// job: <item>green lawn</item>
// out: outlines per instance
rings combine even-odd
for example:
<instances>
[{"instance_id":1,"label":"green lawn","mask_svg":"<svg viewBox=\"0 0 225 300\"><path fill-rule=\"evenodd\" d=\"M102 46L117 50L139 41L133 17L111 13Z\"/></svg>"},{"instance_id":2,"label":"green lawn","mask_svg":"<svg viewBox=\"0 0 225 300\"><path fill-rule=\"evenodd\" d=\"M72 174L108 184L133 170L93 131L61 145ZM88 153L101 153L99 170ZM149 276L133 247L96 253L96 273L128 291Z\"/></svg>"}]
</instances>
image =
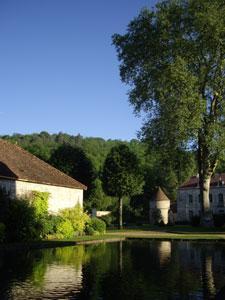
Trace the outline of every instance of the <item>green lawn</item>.
<instances>
[{"instance_id":1,"label":"green lawn","mask_svg":"<svg viewBox=\"0 0 225 300\"><path fill-rule=\"evenodd\" d=\"M199 240L225 240L225 228L208 227L210 228L202 227L194 227L186 225L176 225L174 226L166 226L162 227L156 226L151 226L147 227L147 226L137 228L125 228L122 230L108 230L107 234L113 236L115 235L127 238L142 238L163 239L184 239L189 240L187 239L194 240L192 239Z\"/></svg>"}]
</instances>

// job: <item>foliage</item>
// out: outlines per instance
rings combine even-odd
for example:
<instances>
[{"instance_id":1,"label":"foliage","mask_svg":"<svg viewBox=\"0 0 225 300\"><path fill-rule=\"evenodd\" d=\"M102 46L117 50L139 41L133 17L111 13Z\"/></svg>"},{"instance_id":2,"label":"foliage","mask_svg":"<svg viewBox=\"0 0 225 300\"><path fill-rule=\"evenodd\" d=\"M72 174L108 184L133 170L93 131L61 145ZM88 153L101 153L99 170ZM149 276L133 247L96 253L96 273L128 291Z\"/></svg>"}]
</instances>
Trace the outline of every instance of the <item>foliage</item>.
<instances>
[{"instance_id":1,"label":"foliage","mask_svg":"<svg viewBox=\"0 0 225 300\"><path fill-rule=\"evenodd\" d=\"M225 21L224 17L225 11L225 3L219 0L212 1L208 0L165 1L158 2L155 11L144 9L129 25L127 31L124 35L115 34L112 41L116 47L120 63L120 73L122 81L130 85L129 99L136 112L143 111L147 113L147 120L142 130L143 137L147 139L152 145L157 146L172 159L176 154L177 150L186 150L191 147L197 148L201 194L204 212L210 209L209 200L209 189L208 184L219 160L224 153L225 139L224 121L225 111Z\"/></svg>"},{"instance_id":2,"label":"foliage","mask_svg":"<svg viewBox=\"0 0 225 300\"><path fill-rule=\"evenodd\" d=\"M42 218L47 216L48 212L48 205L49 193L45 192L33 191L32 192L30 199L32 206L34 207L35 211L36 218Z\"/></svg>"},{"instance_id":3,"label":"foliage","mask_svg":"<svg viewBox=\"0 0 225 300\"><path fill-rule=\"evenodd\" d=\"M40 239L42 231L42 227L40 223L36 219L34 207L26 200L20 199L18 200L12 200L10 203L8 213L5 217L4 222L6 226L6 240L11 242L20 241L26 241Z\"/></svg>"},{"instance_id":4,"label":"foliage","mask_svg":"<svg viewBox=\"0 0 225 300\"><path fill-rule=\"evenodd\" d=\"M111 150L107 157L103 167L102 182L103 180L103 187L106 193L111 196L118 197L129 196L140 193L142 190L142 179L140 169L139 161L136 155L125 145L120 145L111 149Z\"/></svg>"},{"instance_id":5,"label":"foliage","mask_svg":"<svg viewBox=\"0 0 225 300\"><path fill-rule=\"evenodd\" d=\"M110 207L109 206L113 205L115 201L114 198L109 196L105 194L102 187L102 183L100 179L99 178L95 180L95 188L93 192L91 194L88 200L88 202L87 204L85 200L85 208L89 210L90 211L94 208L98 210L106 210Z\"/></svg>"},{"instance_id":6,"label":"foliage","mask_svg":"<svg viewBox=\"0 0 225 300\"><path fill-rule=\"evenodd\" d=\"M113 217L112 214L108 214L110 215L106 215L98 218L103 221L106 225L108 228L111 224L112 226L113 221Z\"/></svg>"},{"instance_id":7,"label":"foliage","mask_svg":"<svg viewBox=\"0 0 225 300\"><path fill-rule=\"evenodd\" d=\"M0 242L3 242L5 239L5 228L6 230L5 225L4 223L0 223Z\"/></svg>"},{"instance_id":8,"label":"foliage","mask_svg":"<svg viewBox=\"0 0 225 300\"><path fill-rule=\"evenodd\" d=\"M154 225L159 225L163 223L163 220L162 215L160 209L154 209L152 212L152 217Z\"/></svg>"},{"instance_id":9,"label":"foliage","mask_svg":"<svg viewBox=\"0 0 225 300\"><path fill-rule=\"evenodd\" d=\"M72 208L68 208L61 210L59 215L64 219L62 220L69 221L73 227L74 235L79 235L83 234L85 227L86 223L89 221L89 217L85 211L84 213L82 208L78 203L76 206Z\"/></svg>"},{"instance_id":10,"label":"foliage","mask_svg":"<svg viewBox=\"0 0 225 300\"><path fill-rule=\"evenodd\" d=\"M142 194L139 195L134 202L132 199L125 204L124 213L127 222L136 223L136 222L145 223L148 221L148 211L149 199L156 185L163 186L171 199L175 200L177 187L190 176L197 173L195 159L195 154L193 151L179 150L171 157L166 152L161 149L155 149L148 139L148 144L134 139L128 142L116 140L106 140L99 138L85 138L79 135L74 136L63 133L53 134L49 134L45 132L37 134L24 135L20 134L15 134L11 136L2 136L6 139L21 146L32 153L51 164L53 164L53 153L62 146L69 145L73 148L79 148L83 150L87 158L91 160L95 170L97 170L97 177L93 183L93 190L87 195L85 191L84 208L90 213L93 207L99 210L108 210L113 211L110 223L115 223L117 217L116 213L118 208L118 202L116 198L111 196L106 195L102 187L102 172L105 159L113 147L122 144L128 146L130 150L136 154L140 163L140 173L144 174L144 186ZM5 206L1 207L0 201L0 214L4 214ZM63 161L64 157L59 157L59 161ZM48 226L51 226L51 222L49 219ZM221 165L220 170L225 169ZM63 151L60 153L63 155Z\"/></svg>"},{"instance_id":11,"label":"foliage","mask_svg":"<svg viewBox=\"0 0 225 300\"><path fill-rule=\"evenodd\" d=\"M131 196L135 194L141 193L143 183L141 174L140 169L140 164L138 158L135 153L130 150L128 146L122 144L112 148L105 161L103 168L103 172L102 176L103 186L104 191L110 196L118 197L119 201L119 223L120 229L122 226L122 198L125 196Z\"/></svg>"},{"instance_id":12,"label":"foliage","mask_svg":"<svg viewBox=\"0 0 225 300\"><path fill-rule=\"evenodd\" d=\"M5 241L20 241L37 240L44 237L48 234L49 230L48 217L48 194L39 192L33 192L31 196L24 199L10 199L7 194L4 190L0 190L0 222L5 224Z\"/></svg>"},{"instance_id":13,"label":"foliage","mask_svg":"<svg viewBox=\"0 0 225 300\"><path fill-rule=\"evenodd\" d=\"M54 235L57 231L57 227L58 229L59 225L63 220L63 218L61 216L57 215L49 215L46 222L47 222L48 230L48 234L50 235Z\"/></svg>"},{"instance_id":14,"label":"foliage","mask_svg":"<svg viewBox=\"0 0 225 300\"><path fill-rule=\"evenodd\" d=\"M57 224L56 233L56 237L61 238L67 238L69 239L73 237L74 235L74 229L72 224L70 220L66 219L64 220L63 220Z\"/></svg>"},{"instance_id":15,"label":"foliage","mask_svg":"<svg viewBox=\"0 0 225 300\"><path fill-rule=\"evenodd\" d=\"M104 234L106 230L106 225L104 221L95 217L96 218L91 218L88 222L85 229L85 232L89 235Z\"/></svg>"},{"instance_id":16,"label":"foliage","mask_svg":"<svg viewBox=\"0 0 225 300\"><path fill-rule=\"evenodd\" d=\"M79 181L88 187L87 196L91 193L94 188L94 182L96 178L96 171L91 161L84 152L81 148L72 146L68 144L63 144L56 149L52 154L50 160L54 166L70 176L75 179Z\"/></svg>"}]
</instances>

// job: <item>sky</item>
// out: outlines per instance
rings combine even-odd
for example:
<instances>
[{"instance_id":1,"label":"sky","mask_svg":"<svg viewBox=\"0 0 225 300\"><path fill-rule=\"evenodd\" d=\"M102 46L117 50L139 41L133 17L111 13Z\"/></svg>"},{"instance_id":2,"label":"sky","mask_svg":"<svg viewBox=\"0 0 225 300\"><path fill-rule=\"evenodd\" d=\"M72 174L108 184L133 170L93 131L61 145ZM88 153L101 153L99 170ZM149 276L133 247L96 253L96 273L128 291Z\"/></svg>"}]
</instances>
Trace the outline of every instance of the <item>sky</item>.
<instances>
[{"instance_id":1,"label":"sky","mask_svg":"<svg viewBox=\"0 0 225 300\"><path fill-rule=\"evenodd\" d=\"M0 135L18 133L22 134L45 131L52 133L63 132L75 135L80 134L84 136L101 137L107 139L117 139L128 140L135 138L142 125L143 119L134 115L133 110L129 103L127 94L128 88L121 82L119 74L119 63L111 38L114 33L125 34L128 23L145 7L153 8L157 0L0 0Z\"/></svg>"}]
</instances>

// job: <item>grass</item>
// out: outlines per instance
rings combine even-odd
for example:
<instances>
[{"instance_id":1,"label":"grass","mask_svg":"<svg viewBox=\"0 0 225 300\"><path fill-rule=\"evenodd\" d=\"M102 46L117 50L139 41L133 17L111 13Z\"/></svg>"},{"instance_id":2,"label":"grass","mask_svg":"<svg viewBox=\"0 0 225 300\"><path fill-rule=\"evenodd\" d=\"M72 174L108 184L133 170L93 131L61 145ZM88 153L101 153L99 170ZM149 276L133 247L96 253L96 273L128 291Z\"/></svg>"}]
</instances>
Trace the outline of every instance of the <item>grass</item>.
<instances>
[{"instance_id":1,"label":"grass","mask_svg":"<svg viewBox=\"0 0 225 300\"><path fill-rule=\"evenodd\" d=\"M89 236L80 236L76 237L71 240L58 240L54 239L41 241L15 243L3 244L0 245L0 250L4 250L8 251L37 249L58 247L71 246L79 244L87 244L103 242L111 242L118 241L126 239L147 239L170 240L193 240L200 241L204 240L225 241L225 228L203 227L194 227L186 225L176 225L174 226L166 226L162 227L156 226L145 226L124 228L123 230L113 229L107 231L106 234L101 235Z\"/></svg>"},{"instance_id":2,"label":"grass","mask_svg":"<svg viewBox=\"0 0 225 300\"><path fill-rule=\"evenodd\" d=\"M107 233L112 236L116 235L117 236L128 238L143 238L160 239L193 240L225 240L225 228L207 227L194 227L187 225L176 225L174 226L166 226L162 227L156 226L152 226L141 228L142 227L136 228L126 228L122 230L109 230Z\"/></svg>"}]
</instances>

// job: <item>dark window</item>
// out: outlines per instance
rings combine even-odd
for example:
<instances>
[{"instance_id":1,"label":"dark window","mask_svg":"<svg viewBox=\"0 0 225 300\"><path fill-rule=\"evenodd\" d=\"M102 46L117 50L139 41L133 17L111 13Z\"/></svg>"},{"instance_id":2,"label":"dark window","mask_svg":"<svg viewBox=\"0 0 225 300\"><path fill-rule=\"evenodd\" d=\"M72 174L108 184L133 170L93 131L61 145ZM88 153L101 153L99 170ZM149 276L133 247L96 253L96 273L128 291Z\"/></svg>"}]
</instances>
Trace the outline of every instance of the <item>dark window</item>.
<instances>
[{"instance_id":1,"label":"dark window","mask_svg":"<svg viewBox=\"0 0 225 300\"><path fill-rule=\"evenodd\" d=\"M190 193L189 196L189 203L193 203L193 197Z\"/></svg>"},{"instance_id":2,"label":"dark window","mask_svg":"<svg viewBox=\"0 0 225 300\"><path fill-rule=\"evenodd\" d=\"M218 206L224 206L224 202L223 195L221 192L218 196Z\"/></svg>"},{"instance_id":3,"label":"dark window","mask_svg":"<svg viewBox=\"0 0 225 300\"><path fill-rule=\"evenodd\" d=\"M212 204L213 197L212 199L212 194L209 194L209 199Z\"/></svg>"},{"instance_id":4,"label":"dark window","mask_svg":"<svg viewBox=\"0 0 225 300\"><path fill-rule=\"evenodd\" d=\"M198 200L200 204L201 202L201 197L199 193L198 195Z\"/></svg>"}]
</instances>

